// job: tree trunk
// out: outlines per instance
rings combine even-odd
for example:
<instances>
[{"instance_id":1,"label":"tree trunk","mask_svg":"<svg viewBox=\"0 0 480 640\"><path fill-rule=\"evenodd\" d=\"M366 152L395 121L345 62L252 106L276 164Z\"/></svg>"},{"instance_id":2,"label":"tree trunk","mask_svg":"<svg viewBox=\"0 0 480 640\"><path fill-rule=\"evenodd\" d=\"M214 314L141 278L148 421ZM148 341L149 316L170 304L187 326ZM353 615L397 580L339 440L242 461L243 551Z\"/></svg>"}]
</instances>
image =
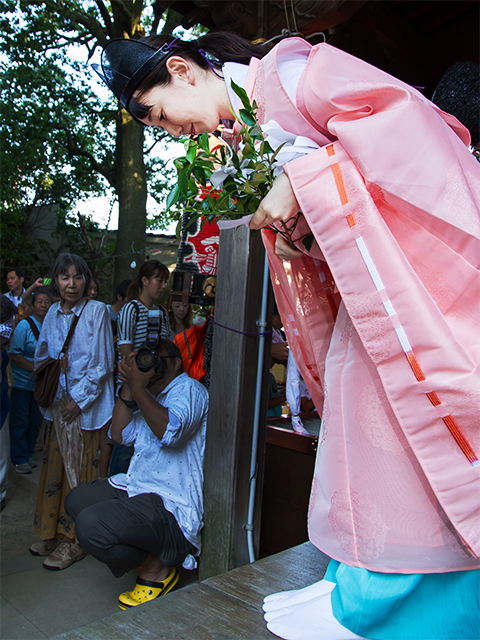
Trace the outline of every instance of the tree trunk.
<instances>
[{"instance_id":1,"label":"tree trunk","mask_svg":"<svg viewBox=\"0 0 480 640\"><path fill-rule=\"evenodd\" d=\"M117 117L117 140L116 151L117 187L119 209L118 230L117 234L114 285L122 280L128 278L133 279L145 258L147 183L143 152L144 132L142 127L134 121L130 115L123 109L119 109ZM133 269L130 265L133 260L137 263Z\"/></svg>"}]
</instances>

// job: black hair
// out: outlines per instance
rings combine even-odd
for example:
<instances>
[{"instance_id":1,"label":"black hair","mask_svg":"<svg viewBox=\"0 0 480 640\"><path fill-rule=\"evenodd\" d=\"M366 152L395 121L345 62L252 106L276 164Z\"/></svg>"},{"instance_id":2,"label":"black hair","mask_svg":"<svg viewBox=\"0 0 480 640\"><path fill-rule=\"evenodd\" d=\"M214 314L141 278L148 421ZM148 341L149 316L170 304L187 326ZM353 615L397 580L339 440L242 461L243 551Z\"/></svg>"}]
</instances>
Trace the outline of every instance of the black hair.
<instances>
[{"instance_id":1,"label":"black hair","mask_svg":"<svg viewBox=\"0 0 480 640\"><path fill-rule=\"evenodd\" d=\"M96 287L97 293L96 291L96 296L97 298L100 292L100 286L98 280L92 275L88 289L90 289L92 286L93 283ZM88 290L86 290L87 292L87 296L91 295L90 294Z\"/></svg>"},{"instance_id":2,"label":"black hair","mask_svg":"<svg viewBox=\"0 0 480 640\"><path fill-rule=\"evenodd\" d=\"M58 256L53 266L51 273L53 295L60 297L60 294L58 286L58 277L63 274L67 274L69 269L73 264L78 274L82 276L85 284L83 292L83 296L87 295L92 276L89 268L84 259L75 254L71 254L63 253Z\"/></svg>"},{"instance_id":3,"label":"black hair","mask_svg":"<svg viewBox=\"0 0 480 640\"><path fill-rule=\"evenodd\" d=\"M2 324L7 322L17 313L17 309L11 300L4 294L0 294L0 321Z\"/></svg>"},{"instance_id":4,"label":"black hair","mask_svg":"<svg viewBox=\"0 0 480 640\"><path fill-rule=\"evenodd\" d=\"M7 268L7 274L13 271L14 272L18 278L24 278L25 280L25 271L23 268L15 267L10 267L12 268Z\"/></svg>"},{"instance_id":5,"label":"black hair","mask_svg":"<svg viewBox=\"0 0 480 640\"><path fill-rule=\"evenodd\" d=\"M137 276L128 287L127 292L127 301L138 300L144 285L141 278L145 277L149 279L153 277L163 277L167 282L170 276L170 273L166 265L157 260L152 259L143 263L140 268Z\"/></svg>"},{"instance_id":6,"label":"black hair","mask_svg":"<svg viewBox=\"0 0 480 640\"><path fill-rule=\"evenodd\" d=\"M125 279L118 284L115 291L115 302L117 302L117 298L119 295L122 299L122 300L126 298L128 288L132 281L131 279Z\"/></svg>"},{"instance_id":7,"label":"black hair","mask_svg":"<svg viewBox=\"0 0 480 640\"><path fill-rule=\"evenodd\" d=\"M50 289L45 287L39 287L32 292L30 300L31 304L33 305L37 297L41 294L46 295L52 302L52 294Z\"/></svg>"},{"instance_id":8,"label":"black hair","mask_svg":"<svg viewBox=\"0 0 480 640\"><path fill-rule=\"evenodd\" d=\"M179 348L176 343L172 341L165 338L161 338L158 342L157 349L158 354L163 347L167 353L167 355L173 358L179 358L180 362L180 373L183 373L183 365L182 356Z\"/></svg>"},{"instance_id":9,"label":"black hair","mask_svg":"<svg viewBox=\"0 0 480 640\"><path fill-rule=\"evenodd\" d=\"M156 67L144 78L135 91L136 97L140 98L151 89L156 86L164 86L170 84L171 76L166 66L168 59L172 56L180 56L195 63L203 70L216 69L220 70L225 62L234 62L248 65L252 57L262 58L269 51L266 47L252 43L240 36L232 32L212 32L204 35L195 40L183 41L171 35L160 35L144 37L140 41L159 49L166 44L175 42L169 51L168 55L160 61ZM138 120L145 119L149 114L152 106L145 105L132 97L127 108L131 115Z\"/></svg>"}]
</instances>

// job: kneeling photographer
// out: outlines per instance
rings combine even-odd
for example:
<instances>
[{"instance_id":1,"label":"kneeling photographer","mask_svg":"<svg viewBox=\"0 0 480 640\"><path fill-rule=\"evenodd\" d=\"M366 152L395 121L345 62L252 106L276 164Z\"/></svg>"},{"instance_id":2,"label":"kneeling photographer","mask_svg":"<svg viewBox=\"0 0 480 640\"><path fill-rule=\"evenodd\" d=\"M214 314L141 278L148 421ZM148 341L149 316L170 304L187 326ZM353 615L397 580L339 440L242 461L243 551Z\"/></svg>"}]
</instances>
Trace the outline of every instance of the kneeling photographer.
<instances>
[{"instance_id":1,"label":"kneeling photographer","mask_svg":"<svg viewBox=\"0 0 480 640\"><path fill-rule=\"evenodd\" d=\"M208 403L208 393L202 385L183 372L181 356L177 346L169 340L159 338L155 347L150 343L142 345L138 352L129 354L118 366L123 384L113 412L111 438L123 444L134 444L134 452L128 472L79 486L70 492L65 503L67 512L75 521L78 540L84 549L109 567L118 578L135 567L140 567L134 590L120 595L118 602L121 609L133 607L168 593L178 581L178 564L193 570L201 548L200 533L203 523L203 465Z\"/></svg>"}]
</instances>

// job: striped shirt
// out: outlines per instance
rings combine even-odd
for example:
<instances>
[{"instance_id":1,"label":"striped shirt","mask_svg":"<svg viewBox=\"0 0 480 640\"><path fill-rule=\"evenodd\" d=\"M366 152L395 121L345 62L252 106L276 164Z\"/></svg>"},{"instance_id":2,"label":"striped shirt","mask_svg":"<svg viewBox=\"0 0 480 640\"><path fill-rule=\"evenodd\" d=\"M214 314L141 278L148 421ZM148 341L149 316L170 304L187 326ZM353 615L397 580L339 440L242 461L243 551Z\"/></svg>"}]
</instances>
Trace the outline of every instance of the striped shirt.
<instances>
[{"instance_id":1,"label":"striped shirt","mask_svg":"<svg viewBox=\"0 0 480 640\"><path fill-rule=\"evenodd\" d=\"M134 300L124 305L120 311L118 318L117 333L117 359L121 362L120 346L125 344L132 345L133 351L137 351L141 345L145 342L147 335L148 309L139 300ZM154 305L153 310L160 310L160 333L161 337L173 340L174 336L170 324L167 311L164 307Z\"/></svg>"}]
</instances>

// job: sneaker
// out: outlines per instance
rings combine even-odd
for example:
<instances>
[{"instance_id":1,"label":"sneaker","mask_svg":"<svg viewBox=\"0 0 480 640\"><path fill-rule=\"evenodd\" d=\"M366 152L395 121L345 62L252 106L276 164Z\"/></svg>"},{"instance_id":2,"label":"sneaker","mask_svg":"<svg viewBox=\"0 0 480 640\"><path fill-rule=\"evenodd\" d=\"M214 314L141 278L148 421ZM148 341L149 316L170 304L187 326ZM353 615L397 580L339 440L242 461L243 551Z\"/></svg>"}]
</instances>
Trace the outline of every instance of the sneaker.
<instances>
[{"instance_id":1,"label":"sneaker","mask_svg":"<svg viewBox=\"0 0 480 640\"><path fill-rule=\"evenodd\" d=\"M41 540L39 542L32 544L29 550L32 555L39 556L49 556L60 544L63 540L54 538L55 539L51 539Z\"/></svg>"},{"instance_id":2,"label":"sneaker","mask_svg":"<svg viewBox=\"0 0 480 640\"><path fill-rule=\"evenodd\" d=\"M37 465L36 461L32 458L31 457L28 461L28 465L29 465L31 469L33 469L37 467Z\"/></svg>"},{"instance_id":3,"label":"sneaker","mask_svg":"<svg viewBox=\"0 0 480 640\"><path fill-rule=\"evenodd\" d=\"M12 470L20 474L28 474L32 472L32 470L28 462L26 463L17 464L11 463L10 468Z\"/></svg>"},{"instance_id":4,"label":"sneaker","mask_svg":"<svg viewBox=\"0 0 480 640\"><path fill-rule=\"evenodd\" d=\"M56 571L65 569L75 562L84 558L86 554L85 552L79 544L75 542L62 542L48 557L43 563L43 567L46 569Z\"/></svg>"},{"instance_id":5,"label":"sneaker","mask_svg":"<svg viewBox=\"0 0 480 640\"><path fill-rule=\"evenodd\" d=\"M119 608L123 610L140 605L164 595L171 591L177 583L179 579L179 574L177 568L172 568L166 579L160 582L148 581L138 577L133 591L123 593L119 596L118 601Z\"/></svg>"}]
</instances>

